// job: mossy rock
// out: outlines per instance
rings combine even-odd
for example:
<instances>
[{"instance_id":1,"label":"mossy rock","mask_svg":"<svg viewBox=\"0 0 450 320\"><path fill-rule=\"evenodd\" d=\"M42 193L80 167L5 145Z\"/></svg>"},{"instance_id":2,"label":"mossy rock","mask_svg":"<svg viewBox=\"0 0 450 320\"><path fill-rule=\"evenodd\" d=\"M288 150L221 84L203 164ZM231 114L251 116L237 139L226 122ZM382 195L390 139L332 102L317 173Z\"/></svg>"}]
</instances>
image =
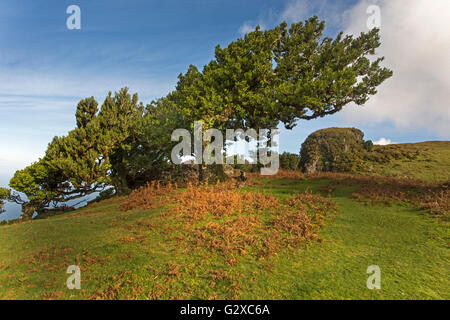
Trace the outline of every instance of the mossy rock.
<instances>
[{"instance_id":1,"label":"mossy rock","mask_svg":"<svg viewBox=\"0 0 450 320\"><path fill-rule=\"evenodd\" d=\"M363 164L360 155L365 152L365 145L369 145L363 141L364 134L361 130L354 128L327 128L315 132L309 135L301 147L299 167L306 173L325 172L349 172L353 171Z\"/></svg>"}]
</instances>

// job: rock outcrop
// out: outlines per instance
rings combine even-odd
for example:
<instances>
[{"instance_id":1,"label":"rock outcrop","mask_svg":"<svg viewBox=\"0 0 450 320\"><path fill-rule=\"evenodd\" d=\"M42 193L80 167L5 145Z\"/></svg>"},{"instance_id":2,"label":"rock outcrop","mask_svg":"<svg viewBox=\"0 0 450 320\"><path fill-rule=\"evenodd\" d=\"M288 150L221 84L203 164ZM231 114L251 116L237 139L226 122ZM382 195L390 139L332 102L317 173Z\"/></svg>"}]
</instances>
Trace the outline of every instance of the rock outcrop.
<instances>
[{"instance_id":1,"label":"rock outcrop","mask_svg":"<svg viewBox=\"0 0 450 320\"><path fill-rule=\"evenodd\" d=\"M361 130L354 128L327 128L315 132L309 135L301 147L300 157L301 157L299 166L304 173L326 172L351 171L352 167L359 161L358 155L364 148L364 134Z\"/></svg>"}]
</instances>

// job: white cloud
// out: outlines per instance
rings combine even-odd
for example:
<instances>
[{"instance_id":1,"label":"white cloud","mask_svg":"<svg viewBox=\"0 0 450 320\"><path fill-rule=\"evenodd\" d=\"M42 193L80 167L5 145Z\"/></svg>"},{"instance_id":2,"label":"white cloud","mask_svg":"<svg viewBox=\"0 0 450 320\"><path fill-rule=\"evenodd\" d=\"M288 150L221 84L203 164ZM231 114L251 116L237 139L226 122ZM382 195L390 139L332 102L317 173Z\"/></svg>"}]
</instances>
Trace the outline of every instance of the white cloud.
<instances>
[{"instance_id":1,"label":"white cloud","mask_svg":"<svg viewBox=\"0 0 450 320\"><path fill-rule=\"evenodd\" d=\"M253 31L254 31L256 26L251 25L250 22L245 22L239 29L239 33L242 35L244 35Z\"/></svg>"},{"instance_id":2,"label":"white cloud","mask_svg":"<svg viewBox=\"0 0 450 320\"><path fill-rule=\"evenodd\" d=\"M393 144L395 144L395 142L393 142L389 139L385 138L381 138L378 140L373 142L375 146L376 145L380 145L383 146Z\"/></svg>"},{"instance_id":3,"label":"white cloud","mask_svg":"<svg viewBox=\"0 0 450 320\"><path fill-rule=\"evenodd\" d=\"M261 30L267 29L265 24L261 22L257 24L253 24L249 21L246 21L239 29L239 33L242 35L255 31L256 27L259 26Z\"/></svg>"},{"instance_id":4,"label":"white cloud","mask_svg":"<svg viewBox=\"0 0 450 320\"><path fill-rule=\"evenodd\" d=\"M375 3L381 7L381 37L382 45L379 50L379 54L386 57L384 64L394 71L394 76L381 86L378 93L362 108L347 108L341 115L345 121L370 125L375 125L384 122L393 123L398 129L406 131L425 130L446 139L450 138L450 78L450 21L447 16L450 11L450 0L412 0L408 1L396 0L390 0L372 1L362 0L352 9L345 14L347 23L347 33L356 34L367 30L366 23L368 16L366 12L368 6Z\"/></svg>"},{"instance_id":5,"label":"white cloud","mask_svg":"<svg viewBox=\"0 0 450 320\"><path fill-rule=\"evenodd\" d=\"M299 1L291 1L284 10L281 15L282 19L290 22L295 21L299 21L304 20L308 18L312 8L311 7L311 2L297 0Z\"/></svg>"},{"instance_id":6,"label":"white cloud","mask_svg":"<svg viewBox=\"0 0 450 320\"><path fill-rule=\"evenodd\" d=\"M239 31L238 29L239 34L244 35L255 30L256 26L259 26L261 30L265 30L269 26L275 23L275 24L279 23L279 15L275 13L272 9L268 9L268 10L260 12L258 18L252 21L246 21L240 26Z\"/></svg>"},{"instance_id":7,"label":"white cloud","mask_svg":"<svg viewBox=\"0 0 450 320\"><path fill-rule=\"evenodd\" d=\"M378 94L372 97L364 107L348 106L337 116L344 125L363 125L373 127L383 124L393 124L399 132L426 132L441 138L450 139L450 62L450 20L448 16L450 0L360 0L352 7L348 8L343 1L319 0L312 1L304 0L294 0L289 2L279 15L271 20L278 23L284 20L288 22L302 21L315 14L327 22L328 29L333 27L355 35L368 31L367 20L371 15L367 13L368 6L377 5L381 8L381 38L382 44L377 53L386 58L384 65L394 70L394 76L379 87ZM251 24L247 22L239 31L250 31ZM260 25L270 21L260 19Z\"/></svg>"}]
</instances>

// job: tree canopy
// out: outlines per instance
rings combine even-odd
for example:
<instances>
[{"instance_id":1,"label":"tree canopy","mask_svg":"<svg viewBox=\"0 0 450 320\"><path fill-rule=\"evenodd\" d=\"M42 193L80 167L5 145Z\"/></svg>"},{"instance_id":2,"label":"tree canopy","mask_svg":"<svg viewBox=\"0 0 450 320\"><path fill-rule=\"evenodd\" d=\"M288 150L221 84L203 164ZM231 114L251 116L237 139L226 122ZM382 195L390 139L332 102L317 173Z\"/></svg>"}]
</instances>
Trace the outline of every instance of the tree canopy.
<instances>
[{"instance_id":1,"label":"tree canopy","mask_svg":"<svg viewBox=\"0 0 450 320\"><path fill-rule=\"evenodd\" d=\"M379 65L384 58L369 60L380 45L379 29L374 29L355 38L350 35L344 36L342 32L334 39L322 36L326 24L319 21L316 16L304 22L294 23L289 27L285 22L273 29L263 31L258 27L254 31L231 43L226 48L216 47L214 59L200 71L196 67L191 65L186 73L179 76L179 81L174 94L175 101L187 116L203 120L210 127L220 128L224 126L240 128L274 128L280 121L289 129L293 128L299 119L312 119L336 113L346 105L352 102L358 105L364 104L370 96L376 94L376 87L392 75L392 71Z\"/></svg>"},{"instance_id":2,"label":"tree canopy","mask_svg":"<svg viewBox=\"0 0 450 320\"><path fill-rule=\"evenodd\" d=\"M9 200L10 192L11 191L6 188L0 188L0 212L1 214L4 210L3 208L4 202L4 201Z\"/></svg>"},{"instance_id":3,"label":"tree canopy","mask_svg":"<svg viewBox=\"0 0 450 320\"><path fill-rule=\"evenodd\" d=\"M10 187L25 194L28 198L26 207L29 212L38 211L52 204L62 203L103 190L112 185L117 193L125 193L150 180L158 179L163 171L169 167L171 150L175 143L171 139L172 130L179 128L192 128L194 121L203 120L203 131L211 128L224 129L251 128L255 129L276 128L280 122L288 129L292 129L300 119L308 120L336 113L349 103L363 105L381 83L392 75L392 71L379 65L384 58L374 58L376 48L380 46L379 29L374 29L357 37L339 33L334 39L322 36L326 25L315 16L303 22L295 23L289 26L285 22L270 30L262 30L258 28L224 47L216 46L214 59L201 70L191 64L185 74L180 74L175 91L145 106L125 88L114 94L109 93L99 109L97 101L92 97L81 100L76 107L76 127L65 136L54 138L49 144L44 157L31 165L16 172L10 183ZM16 193L13 197L1 190L0 200L8 198L25 204Z\"/></svg>"}]
</instances>

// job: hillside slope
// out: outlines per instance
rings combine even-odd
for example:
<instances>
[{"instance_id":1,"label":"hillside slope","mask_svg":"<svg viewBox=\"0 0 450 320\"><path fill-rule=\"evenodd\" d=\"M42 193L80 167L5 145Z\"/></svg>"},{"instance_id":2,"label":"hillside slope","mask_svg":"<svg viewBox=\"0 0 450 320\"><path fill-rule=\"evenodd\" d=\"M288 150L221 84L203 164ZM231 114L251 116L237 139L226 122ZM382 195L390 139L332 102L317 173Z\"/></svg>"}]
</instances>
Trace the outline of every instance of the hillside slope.
<instances>
[{"instance_id":1,"label":"hillside slope","mask_svg":"<svg viewBox=\"0 0 450 320\"><path fill-rule=\"evenodd\" d=\"M379 175L401 177L419 179L434 182L445 182L450 181L450 141L435 141L431 142L427 142L389 145L385 146L374 146L373 152L378 158L366 160L371 173ZM368 173L363 171L360 173Z\"/></svg>"},{"instance_id":2,"label":"hillside slope","mask_svg":"<svg viewBox=\"0 0 450 320\"><path fill-rule=\"evenodd\" d=\"M338 210L337 214L311 215L311 219L319 218L321 227L318 239L301 242L299 246L280 246L283 234L273 232L279 226L288 228L290 235L295 234L304 221L292 222L296 215L284 219L285 211L250 213L250 208L243 208L231 217L225 207L205 202L208 195L187 192L181 200L195 205L196 210L180 211L191 223L178 219L175 203L169 202L159 209L150 203L148 208L127 210L127 206L141 199L113 198L75 211L44 219L0 227L0 299L209 299L450 299L450 262L448 222L432 218L428 212L398 201L369 203L357 199L352 195L357 186L322 178L312 179L288 173L289 178L259 178L241 191L222 191L221 199L228 201L234 206L242 199L262 201L262 207L270 210L272 203L286 200L297 195L306 195L301 202L311 199L317 202L316 208L333 201ZM67 266L74 264L81 267L81 290L67 290ZM366 271L369 265L378 265L381 270L381 290L369 290L366 286L368 275ZM207 204L222 215L215 218L208 214L202 219L200 213ZM242 198L235 192L263 192L267 195L253 198L248 195ZM259 255L260 247L271 251L272 255ZM308 188L314 195L309 196Z\"/></svg>"}]
</instances>

